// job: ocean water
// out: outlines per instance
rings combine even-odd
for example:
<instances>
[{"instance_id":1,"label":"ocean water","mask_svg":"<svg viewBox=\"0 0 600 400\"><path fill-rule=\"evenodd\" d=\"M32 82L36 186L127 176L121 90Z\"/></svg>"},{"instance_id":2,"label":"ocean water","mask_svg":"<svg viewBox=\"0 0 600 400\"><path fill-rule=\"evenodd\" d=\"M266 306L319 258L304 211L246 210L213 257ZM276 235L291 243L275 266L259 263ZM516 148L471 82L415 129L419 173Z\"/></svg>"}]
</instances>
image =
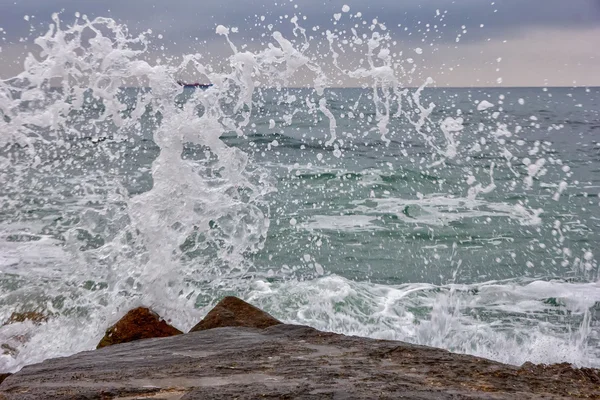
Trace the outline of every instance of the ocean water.
<instances>
[{"instance_id":1,"label":"ocean water","mask_svg":"<svg viewBox=\"0 0 600 400\"><path fill-rule=\"evenodd\" d=\"M338 68L346 76L366 79L362 88L338 88L310 51L310 43L299 26L290 39L271 32L271 45L253 52L238 49L225 26L216 30L233 49L224 69L216 73L200 55L186 55L178 65L153 64L146 60L148 34L132 38L110 19L82 20L65 29L55 16L55 27L35 40L46 53L28 58L23 74L0 82L0 324L16 312L38 311L50 318L39 326L30 321L0 325L0 371L15 371L30 363L94 348L107 327L135 305L149 305L183 331L190 328L225 294L239 295L284 321L347 334L402 340L482 356L513 364L569 362L579 366L600 367L600 273L597 248L600 233L600 88L436 88L429 79L407 88L405 72L386 51L386 36L372 34L368 44L354 42L353 51L363 50L368 63L360 68ZM191 68L215 85L207 90L181 89L171 77ZM314 75L312 88L290 88L303 69Z\"/></svg>"}]
</instances>

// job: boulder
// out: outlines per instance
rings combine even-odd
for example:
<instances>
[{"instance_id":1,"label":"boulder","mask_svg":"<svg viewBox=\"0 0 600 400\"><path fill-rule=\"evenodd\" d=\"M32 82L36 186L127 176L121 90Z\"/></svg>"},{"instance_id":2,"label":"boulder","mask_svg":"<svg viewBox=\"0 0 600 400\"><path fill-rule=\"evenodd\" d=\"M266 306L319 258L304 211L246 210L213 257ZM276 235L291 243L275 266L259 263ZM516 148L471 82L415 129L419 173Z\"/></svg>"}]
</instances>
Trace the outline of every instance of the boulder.
<instances>
[{"instance_id":1,"label":"boulder","mask_svg":"<svg viewBox=\"0 0 600 400\"><path fill-rule=\"evenodd\" d=\"M131 342L142 339L167 337L182 334L182 332L168 324L157 314L148 308L143 307L139 307L130 311L115 324L109 328L97 347L98 349L116 344Z\"/></svg>"},{"instance_id":2,"label":"boulder","mask_svg":"<svg viewBox=\"0 0 600 400\"><path fill-rule=\"evenodd\" d=\"M194 332L223 327L248 327L262 329L281 324L281 322L262 310L236 297L228 296L223 299L207 314L205 318L192 328L189 332Z\"/></svg>"}]
</instances>

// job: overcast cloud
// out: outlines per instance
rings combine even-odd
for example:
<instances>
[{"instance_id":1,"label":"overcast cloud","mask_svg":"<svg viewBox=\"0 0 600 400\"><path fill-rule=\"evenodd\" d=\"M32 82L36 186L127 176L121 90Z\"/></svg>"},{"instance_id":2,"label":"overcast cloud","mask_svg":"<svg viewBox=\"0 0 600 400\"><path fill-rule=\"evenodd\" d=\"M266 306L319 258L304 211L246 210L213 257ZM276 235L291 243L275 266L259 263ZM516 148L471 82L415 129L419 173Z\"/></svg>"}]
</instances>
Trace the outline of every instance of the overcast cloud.
<instances>
[{"instance_id":1,"label":"overcast cloud","mask_svg":"<svg viewBox=\"0 0 600 400\"><path fill-rule=\"evenodd\" d=\"M1 35L0 76L5 77L16 74L28 49L21 38L31 39L31 26L37 30L33 37L46 29L52 13L62 10L62 20L71 21L76 10L91 17L108 16L128 25L132 32L152 29L154 33L162 33L169 53L175 55L191 51L205 51L223 59L229 51L222 37L215 34L216 24L239 27L239 32L231 37L237 43L258 46L263 33L268 32L264 25L270 23L285 35L291 35L291 25L284 15L306 17L301 23L319 41L321 31L335 28L333 14L341 12L343 4L350 5L350 13L344 15L337 27L352 26L356 21L348 17L360 11L363 19L369 22L375 18L386 25L400 52L419 47L424 49L423 57L416 57L418 80L432 75L438 85L465 86L567 86L575 84L585 86L600 86L600 0L404 0L283 1L233 0L206 1L178 0L112 0L96 1L74 0L38 0L12 1L0 0L0 26L5 32ZM265 22L257 27L260 16L265 16ZM311 30L315 25L320 28L316 33ZM430 32L426 32L426 24L430 24ZM432 32L435 24L438 32Z\"/></svg>"}]
</instances>

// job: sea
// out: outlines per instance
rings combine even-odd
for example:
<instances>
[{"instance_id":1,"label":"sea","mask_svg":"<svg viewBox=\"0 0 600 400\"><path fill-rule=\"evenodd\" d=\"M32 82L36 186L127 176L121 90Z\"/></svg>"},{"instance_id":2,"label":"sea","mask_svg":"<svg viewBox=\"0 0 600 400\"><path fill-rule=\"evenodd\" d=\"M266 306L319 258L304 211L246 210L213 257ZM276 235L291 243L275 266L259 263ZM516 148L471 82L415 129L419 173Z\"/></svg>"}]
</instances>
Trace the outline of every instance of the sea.
<instances>
[{"instance_id":1,"label":"sea","mask_svg":"<svg viewBox=\"0 0 600 400\"><path fill-rule=\"evenodd\" d=\"M358 88L333 86L317 58L308 56L308 41L300 32L290 38L272 32L272 44L254 52L237 48L225 27L216 28L233 52L219 72L203 57L191 54L175 65L148 62L144 36L132 37L112 19L83 20L62 28L56 16L55 27L35 40L45 53L27 58L24 73L0 82L0 372L14 372L29 364L94 348L108 327L134 306L149 306L182 331L193 327L224 295L237 295L287 323L301 324L336 333L405 341L484 357L511 364L564 362L600 369L600 111L600 88L441 88L428 79L408 85L383 37L373 35L364 53L369 62L355 69L338 66L339 73L368 82ZM214 84L207 89L181 88L172 77L191 69ZM303 69L314 75L312 85L295 89L293 76ZM13 312L43 314L43 320L14 322Z\"/></svg>"}]
</instances>

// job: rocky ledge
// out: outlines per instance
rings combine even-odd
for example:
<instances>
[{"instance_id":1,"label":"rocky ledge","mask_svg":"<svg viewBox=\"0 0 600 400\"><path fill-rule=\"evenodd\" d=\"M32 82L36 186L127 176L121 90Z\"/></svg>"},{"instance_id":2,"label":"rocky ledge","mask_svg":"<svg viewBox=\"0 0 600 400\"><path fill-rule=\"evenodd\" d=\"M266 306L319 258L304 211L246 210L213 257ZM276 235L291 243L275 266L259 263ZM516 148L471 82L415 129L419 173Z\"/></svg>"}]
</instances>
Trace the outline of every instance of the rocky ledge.
<instances>
[{"instance_id":1,"label":"rocky ledge","mask_svg":"<svg viewBox=\"0 0 600 400\"><path fill-rule=\"evenodd\" d=\"M110 328L99 349L28 366L16 374L8 376L0 386L0 399L149 399L180 400L203 399L397 399L523 399L600 398L600 370L576 369L567 364L511 366L476 357L451 353L444 350L398 342L346 336L318 331L310 327L283 324L264 312L236 298L223 299L190 333L182 334L146 309L136 309ZM147 338L154 331L161 338Z\"/></svg>"}]
</instances>

